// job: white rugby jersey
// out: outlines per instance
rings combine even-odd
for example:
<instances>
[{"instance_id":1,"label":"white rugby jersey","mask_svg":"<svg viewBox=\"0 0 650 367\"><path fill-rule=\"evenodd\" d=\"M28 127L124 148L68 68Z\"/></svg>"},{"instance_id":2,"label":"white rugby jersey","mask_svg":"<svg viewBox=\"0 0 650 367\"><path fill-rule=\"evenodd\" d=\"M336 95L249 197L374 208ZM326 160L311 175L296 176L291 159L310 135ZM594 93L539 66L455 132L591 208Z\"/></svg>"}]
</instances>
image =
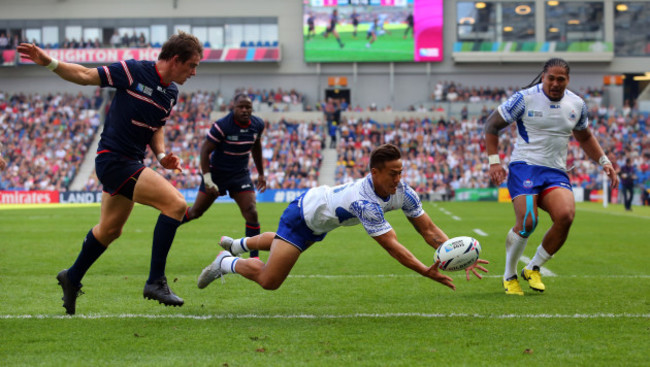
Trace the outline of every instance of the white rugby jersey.
<instances>
[{"instance_id":1,"label":"white rugby jersey","mask_svg":"<svg viewBox=\"0 0 650 367\"><path fill-rule=\"evenodd\" d=\"M400 181L395 194L391 195L385 200L375 194L371 174L366 177L347 184L332 187L322 186L311 189L306 193L301 203L301 212L308 227L318 234L326 233L341 226L351 226L361 223L369 235L375 237L390 231L392 227L384 218L385 212L401 208L407 217L414 218L421 216L424 212L421 202L416 192L404 182Z\"/></svg>"},{"instance_id":2,"label":"white rugby jersey","mask_svg":"<svg viewBox=\"0 0 650 367\"><path fill-rule=\"evenodd\" d=\"M549 167L566 171L566 163L568 144L573 130L583 130L588 127L587 108L585 102L573 92L566 90L562 99L556 102L550 100L544 93L541 83L530 88L516 92L505 102L498 107L498 111L505 121L509 123L516 122L518 134L516 143L511 158L511 162L525 162L529 164Z\"/></svg>"}]
</instances>

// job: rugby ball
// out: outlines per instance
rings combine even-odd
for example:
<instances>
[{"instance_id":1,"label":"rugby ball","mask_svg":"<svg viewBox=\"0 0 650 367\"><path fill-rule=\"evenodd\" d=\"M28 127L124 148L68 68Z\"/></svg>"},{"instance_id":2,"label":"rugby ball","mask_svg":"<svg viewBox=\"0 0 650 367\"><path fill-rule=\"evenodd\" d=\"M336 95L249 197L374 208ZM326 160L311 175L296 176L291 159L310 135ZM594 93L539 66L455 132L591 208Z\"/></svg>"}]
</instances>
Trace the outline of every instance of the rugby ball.
<instances>
[{"instance_id":1,"label":"rugby ball","mask_svg":"<svg viewBox=\"0 0 650 367\"><path fill-rule=\"evenodd\" d=\"M434 262L440 260L439 270L440 269L447 271L455 271L462 270L475 263L479 257L481 249L480 243L474 238L466 236L459 236L448 240L438 247L434 256Z\"/></svg>"}]
</instances>

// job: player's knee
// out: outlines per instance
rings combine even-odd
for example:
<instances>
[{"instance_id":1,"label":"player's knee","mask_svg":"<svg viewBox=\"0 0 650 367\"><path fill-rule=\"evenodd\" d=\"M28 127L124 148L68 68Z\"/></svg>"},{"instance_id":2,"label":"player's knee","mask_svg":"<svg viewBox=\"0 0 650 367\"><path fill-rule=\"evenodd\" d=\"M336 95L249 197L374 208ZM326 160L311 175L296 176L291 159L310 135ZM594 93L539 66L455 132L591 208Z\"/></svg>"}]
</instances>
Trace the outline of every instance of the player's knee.
<instances>
[{"instance_id":1,"label":"player's knee","mask_svg":"<svg viewBox=\"0 0 650 367\"><path fill-rule=\"evenodd\" d=\"M263 289L268 290L276 290L280 287L284 280L285 279L278 279L269 277L265 277L260 279L259 279L258 283Z\"/></svg>"},{"instance_id":2,"label":"player's knee","mask_svg":"<svg viewBox=\"0 0 650 367\"><path fill-rule=\"evenodd\" d=\"M573 210L567 210L560 213L557 213L554 217L554 222L565 226L571 226L575 216L575 211Z\"/></svg>"},{"instance_id":3,"label":"player's knee","mask_svg":"<svg viewBox=\"0 0 650 367\"><path fill-rule=\"evenodd\" d=\"M186 214L187 208L187 204L182 194L178 193L180 195L176 195L173 200L168 203L168 210L169 216L174 217L181 217Z\"/></svg>"},{"instance_id":4,"label":"player's knee","mask_svg":"<svg viewBox=\"0 0 650 367\"><path fill-rule=\"evenodd\" d=\"M100 242L105 246L107 246L122 235L122 229L123 228L119 227L117 228L110 228L102 230L99 236L97 236L101 238Z\"/></svg>"},{"instance_id":5,"label":"player's knee","mask_svg":"<svg viewBox=\"0 0 650 367\"><path fill-rule=\"evenodd\" d=\"M519 231L519 234L523 237L529 237L535 230L537 226L538 222L537 218L534 214L529 216L528 216L523 224L523 228Z\"/></svg>"}]
</instances>

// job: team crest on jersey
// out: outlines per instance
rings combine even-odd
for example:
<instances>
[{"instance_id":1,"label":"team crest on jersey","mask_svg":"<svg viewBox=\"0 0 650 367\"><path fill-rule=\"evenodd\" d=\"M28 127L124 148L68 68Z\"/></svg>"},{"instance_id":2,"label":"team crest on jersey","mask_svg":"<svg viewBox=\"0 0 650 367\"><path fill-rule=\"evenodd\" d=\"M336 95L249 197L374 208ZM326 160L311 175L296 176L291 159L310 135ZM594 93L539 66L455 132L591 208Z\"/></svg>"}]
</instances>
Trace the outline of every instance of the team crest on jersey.
<instances>
[{"instance_id":1,"label":"team crest on jersey","mask_svg":"<svg viewBox=\"0 0 650 367\"><path fill-rule=\"evenodd\" d=\"M575 111L573 110L572 110L569 117L571 120L575 120L577 116L576 115Z\"/></svg>"},{"instance_id":2,"label":"team crest on jersey","mask_svg":"<svg viewBox=\"0 0 650 367\"><path fill-rule=\"evenodd\" d=\"M543 117L543 115L541 111L531 110L529 110L527 114L529 118L530 117Z\"/></svg>"},{"instance_id":3,"label":"team crest on jersey","mask_svg":"<svg viewBox=\"0 0 650 367\"><path fill-rule=\"evenodd\" d=\"M533 181L531 179L527 179L523 182L523 186L526 188L531 188L533 185Z\"/></svg>"},{"instance_id":4,"label":"team crest on jersey","mask_svg":"<svg viewBox=\"0 0 650 367\"><path fill-rule=\"evenodd\" d=\"M138 83L136 87L136 90L140 92L149 96L151 96L153 92L153 89L140 83Z\"/></svg>"}]
</instances>

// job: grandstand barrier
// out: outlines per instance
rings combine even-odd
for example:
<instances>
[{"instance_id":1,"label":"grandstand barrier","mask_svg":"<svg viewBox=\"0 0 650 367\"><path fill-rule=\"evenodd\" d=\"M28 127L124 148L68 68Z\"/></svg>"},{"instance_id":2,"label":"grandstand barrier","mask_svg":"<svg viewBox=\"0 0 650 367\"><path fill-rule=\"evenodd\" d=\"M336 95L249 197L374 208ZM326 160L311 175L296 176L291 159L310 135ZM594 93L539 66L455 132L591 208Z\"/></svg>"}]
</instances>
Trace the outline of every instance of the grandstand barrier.
<instances>
[{"instance_id":1,"label":"grandstand barrier","mask_svg":"<svg viewBox=\"0 0 650 367\"><path fill-rule=\"evenodd\" d=\"M452 55L455 62L469 62L473 63L480 62L542 62L551 57L559 57L571 62L611 62L614 58L613 44L611 42L591 41L559 42L554 41L544 42L485 42L473 41L465 42L459 41L454 43Z\"/></svg>"},{"instance_id":2,"label":"grandstand barrier","mask_svg":"<svg viewBox=\"0 0 650 367\"><path fill-rule=\"evenodd\" d=\"M131 59L156 61L162 48L103 48L89 49L46 49L45 51L49 56L63 61L83 64L86 63L112 63ZM254 47L252 48L228 48L220 49L204 48L202 62L278 62L282 59L279 47L271 48L264 48ZM14 52L14 57L18 59L18 64L35 64L30 60L22 58Z\"/></svg>"},{"instance_id":3,"label":"grandstand barrier","mask_svg":"<svg viewBox=\"0 0 650 367\"><path fill-rule=\"evenodd\" d=\"M433 120L445 119L447 117L444 111L425 112L405 111L373 111L355 112L347 111L342 113L342 119L353 120L365 120L369 118L374 121L380 123L393 123L398 119L400 120L404 118L422 120L426 118ZM275 123L284 120L292 122L304 122L325 123L323 112L315 111L285 112L273 112L265 111L259 112L255 111L254 115L259 117L268 122ZM220 112L212 111L210 118L216 120L224 116L225 112Z\"/></svg>"},{"instance_id":4,"label":"grandstand barrier","mask_svg":"<svg viewBox=\"0 0 650 367\"><path fill-rule=\"evenodd\" d=\"M102 191L38 191L0 190L0 205L17 204L78 204L101 203ZM478 188L456 189L454 201L488 201L511 202L510 196L507 188L502 187L498 188ZM269 189L262 193L256 193L257 202L282 203L289 203L304 193L309 189ZM601 203L603 198L603 190L587 190L581 187L573 187L575 202L594 202ZM198 189L179 189L187 203L193 203L196 199ZM610 203L618 203L619 190L614 188L611 192ZM214 202L219 203L235 203L229 196L221 196ZM641 199L642 193L640 189L635 191L636 197L634 205L644 205Z\"/></svg>"},{"instance_id":5,"label":"grandstand barrier","mask_svg":"<svg viewBox=\"0 0 650 367\"><path fill-rule=\"evenodd\" d=\"M460 188L455 190L455 195L454 197L455 201L498 201L499 197L499 188Z\"/></svg>"},{"instance_id":6,"label":"grandstand barrier","mask_svg":"<svg viewBox=\"0 0 650 367\"><path fill-rule=\"evenodd\" d=\"M76 204L101 203L102 191L67 191L63 192L55 191L18 191L4 190L0 192L0 204ZM289 203L307 191L307 189L269 189L264 192L256 194L257 202ZM193 203L196 199L198 189L181 189L180 191L188 203ZM228 196L221 196L214 202L221 203L235 202Z\"/></svg>"}]
</instances>

